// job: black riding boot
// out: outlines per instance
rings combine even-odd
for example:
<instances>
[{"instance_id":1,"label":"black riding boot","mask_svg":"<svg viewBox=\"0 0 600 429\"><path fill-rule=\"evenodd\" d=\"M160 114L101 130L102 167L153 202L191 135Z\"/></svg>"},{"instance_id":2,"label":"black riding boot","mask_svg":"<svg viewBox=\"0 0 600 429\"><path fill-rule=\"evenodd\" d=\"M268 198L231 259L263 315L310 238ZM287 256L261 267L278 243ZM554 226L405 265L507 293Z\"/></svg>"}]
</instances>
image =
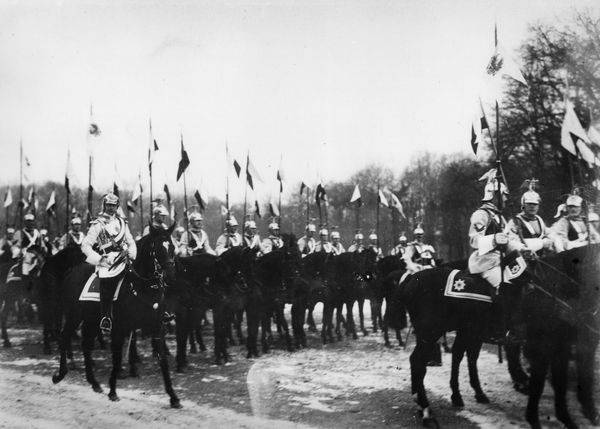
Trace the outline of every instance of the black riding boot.
<instances>
[{"instance_id":1,"label":"black riding boot","mask_svg":"<svg viewBox=\"0 0 600 429\"><path fill-rule=\"evenodd\" d=\"M118 277L116 278L100 278L100 307L101 315L100 328L104 333L109 334L112 329L111 311L112 301L118 281Z\"/></svg>"}]
</instances>

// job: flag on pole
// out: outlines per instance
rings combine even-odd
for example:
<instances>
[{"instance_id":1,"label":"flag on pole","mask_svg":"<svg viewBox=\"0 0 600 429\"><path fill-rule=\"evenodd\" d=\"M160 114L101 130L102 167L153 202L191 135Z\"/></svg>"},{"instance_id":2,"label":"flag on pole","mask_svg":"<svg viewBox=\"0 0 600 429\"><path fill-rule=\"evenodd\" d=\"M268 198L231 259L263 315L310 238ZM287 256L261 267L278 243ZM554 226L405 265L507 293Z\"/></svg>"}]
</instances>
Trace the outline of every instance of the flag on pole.
<instances>
[{"instance_id":1,"label":"flag on pole","mask_svg":"<svg viewBox=\"0 0 600 429\"><path fill-rule=\"evenodd\" d=\"M360 191L358 185L355 185L350 201L351 203L356 202L358 207L362 206L362 200Z\"/></svg>"},{"instance_id":2,"label":"flag on pole","mask_svg":"<svg viewBox=\"0 0 600 429\"><path fill-rule=\"evenodd\" d=\"M135 214L135 208L133 202L128 200L126 203L126 205L127 209L130 214Z\"/></svg>"},{"instance_id":3,"label":"flag on pole","mask_svg":"<svg viewBox=\"0 0 600 429\"><path fill-rule=\"evenodd\" d=\"M587 132L588 137L591 143L594 144L597 150L600 150L600 133L595 127L591 126L590 126Z\"/></svg>"},{"instance_id":4,"label":"flag on pole","mask_svg":"<svg viewBox=\"0 0 600 429\"><path fill-rule=\"evenodd\" d=\"M201 210L204 211L206 206L206 204L201 195L199 191L200 190L196 190L194 194L194 196Z\"/></svg>"},{"instance_id":5,"label":"flag on pole","mask_svg":"<svg viewBox=\"0 0 600 429\"><path fill-rule=\"evenodd\" d=\"M183 143L183 138L181 135L181 159L179 162L177 175L177 179L176 180L178 181L189 165L190 163L188 155L184 148Z\"/></svg>"},{"instance_id":6,"label":"flag on pole","mask_svg":"<svg viewBox=\"0 0 600 429\"><path fill-rule=\"evenodd\" d=\"M251 162L248 154L247 159L246 170L246 174L247 182L251 189L254 190L254 182L255 180L259 182L263 183L263 181L261 177L255 167Z\"/></svg>"},{"instance_id":7,"label":"flag on pole","mask_svg":"<svg viewBox=\"0 0 600 429\"><path fill-rule=\"evenodd\" d=\"M573 104L567 100L565 104L565 114L561 128L561 145L568 151L574 155L576 154L575 142L580 139L587 143L589 142L588 136L581 124L575 112Z\"/></svg>"},{"instance_id":8,"label":"flag on pole","mask_svg":"<svg viewBox=\"0 0 600 429\"><path fill-rule=\"evenodd\" d=\"M24 211L25 210L29 207L29 204L25 198L23 198L19 203L20 207L21 205Z\"/></svg>"},{"instance_id":9,"label":"flag on pole","mask_svg":"<svg viewBox=\"0 0 600 429\"><path fill-rule=\"evenodd\" d=\"M225 206L221 205L221 215L223 216L227 216L229 212L227 208Z\"/></svg>"},{"instance_id":10,"label":"flag on pole","mask_svg":"<svg viewBox=\"0 0 600 429\"><path fill-rule=\"evenodd\" d=\"M516 62L512 60L510 56L504 54L504 51L498 42L498 38L497 25L494 26L494 52L490 59L486 69L488 74L493 77L506 75L526 85L528 84Z\"/></svg>"},{"instance_id":11,"label":"flag on pole","mask_svg":"<svg viewBox=\"0 0 600 429\"><path fill-rule=\"evenodd\" d=\"M279 217L280 215L280 213L278 209L278 205L274 202L272 198L271 199L269 203L269 211L271 216L274 217Z\"/></svg>"},{"instance_id":12,"label":"flag on pole","mask_svg":"<svg viewBox=\"0 0 600 429\"><path fill-rule=\"evenodd\" d=\"M483 130L489 128L485 117L480 114L473 120L471 131L471 147L475 155L477 155L478 146L483 140Z\"/></svg>"},{"instance_id":13,"label":"flag on pole","mask_svg":"<svg viewBox=\"0 0 600 429\"><path fill-rule=\"evenodd\" d=\"M4 202L4 208L7 208L11 206L13 202L12 194L11 189L12 188L8 187L5 195Z\"/></svg>"},{"instance_id":14,"label":"flag on pole","mask_svg":"<svg viewBox=\"0 0 600 429\"><path fill-rule=\"evenodd\" d=\"M228 172L231 166L233 166L236 174L239 179L241 171L241 167L240 165L237 161L236 159L232 159L229 153L228 145L226 143L226 159Z\"/></svg>"},{"instance_id":15,"label":"flag on pole","mask_svg":"<svg viewBox=\"0 0 600 429\"><path fill-rule=\"evenodd\" d=\"M149 138L148 157L148 161L149 171L150 169L151 171L153 162L154 162L155 154L159 149L159 148L156 141L153 136L152 130L151 119L149 119Z\"/></svg>"},{"instance_id":16,"label":"flag on pole","mask_svg":"<svg viewBox=\"0 0 600 429\"><path fill-rule=\"evenodd\" d=\"M380 189L378 192L378 202L386 207L389 207L389 204L382 190Z\"/></svg>"},{"instance_id":17,"label":"flag on pole","mask_svg":"<svg viewBox=\"0 0 600 429\"><path fill-rule=\"evenodd\" d=\"M320 206L322 200L323 201L324 201L327 206L328 202L327 197L325 189L321 183L320 182L317 186L315 194L315 201L318 206Z\"/></svg>"},{"instance_id":18,"label":"flag on pole","mask_svg":"<svg viewBox=\"0 0 600 429\"><path fill-rule=\"evenodd\" d=\"M390 201L391 208L395 209L402 217L402 218L406 219L406 217L403 211L403 208L401 203L399 199L394 193L390 192L391 202Z\"/></svg>"},{"instance_id":19,"label":"flag on pole","mask_svg":"<svg viewBox=\"0 0 600 429\"><path fill-rule=\"evenodd\" d=\"M255 213L258 218L261 218L261 214L259 205L258 200L255 200Z\"/></svg>"},{"instance_id":20,"label":"flag on pole","mask_svg":"<svg viewBox=\"0 0 600 429\"><path fill-rule=\"evenodd\" d=\"M134 187L132 195L131 200L133 204L137 205L138 201L139 197L140 198L143 191L141 183L141 178L142 177L138 176L138 181Z\"/></svg>"},{"instance_id":21,"label":"flag on pole","mask_svg":"<svg viewBox=\"0 0 600 429\"><path fill-rule=\"evenodd\" d=\"M53 190L48 201L46 208L46 211L50 217L55 215L56 204L56 200L55 191Z\"/></svg>"},{"instance_id":22,"label":"flag on pole","mask_svg":"<svg viewBox=\"0 0 600 429\"><path fill-rule=\"evenodd\" d=\"M163 188L166 198L168 206L170 207L171 205L171 195L168 187L166 183Z\"/></svg>"},{"instance_id":23,"label":"flag on pole","mask_svg":"<svg viewBox=\"0 0 600 429\"><path fill-rule=\"evenodd\" d=\"M303 195L304 189L307 189L307 193L309 188L307 185L306 185L304 181L301 182L300 191L300 195Z\"/></svg>"},{"instance_id":24,"label":"flag on pole","mask_svg":"<svg viewBox=\"0 0 600 429\"><path fill-rule=\"evenodd\" d=\"M282 169L282 155L280 158L280 163L279 167L277 171L276 177L279 183L279 192L282 193L283 191L283 183L284 177Z\"/></svg>"},{"instance_id":25,"label":"flag on pole","mask_svg":"<svg viewBox=\"0 0 600 429\"><path fill-rule=\"evenodd\" d=\"M33 186L31 186L29 192L27 201L30 206L34 201L35 197L35 190Z\"/></svg>"},{"instance_id":26,"label":"flag on pole","mask_svg":"<svg viewBox=\"0 0 600 429\"><path fill-rule=\"evenodd\" d=\"M67 160L65 174L65 180L64 184L65 190L67 194L71 194L70 185L71 166L70 155L70 149L69 147L67 154Z\"/></svg>"}]
</instances>

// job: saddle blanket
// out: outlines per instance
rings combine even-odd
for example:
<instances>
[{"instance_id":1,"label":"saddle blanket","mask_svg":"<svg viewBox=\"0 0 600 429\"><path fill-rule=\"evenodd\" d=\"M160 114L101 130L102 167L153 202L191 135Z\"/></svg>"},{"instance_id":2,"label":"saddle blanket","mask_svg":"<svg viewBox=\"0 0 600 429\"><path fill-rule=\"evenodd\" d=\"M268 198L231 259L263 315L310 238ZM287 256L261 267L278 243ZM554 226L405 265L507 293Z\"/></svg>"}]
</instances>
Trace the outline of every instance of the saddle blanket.
<instances>
[{"instance_id":1,"label":"saddle blanket","mask_svg":"<svg viewBox=\"0 0 600 429\"><path fill-rule=\"evenodd\" d=\"M100 281L98 276L96 272L94 272L87 281L79 297L79 301L85 301L100 302ZM113 301L116 301L120 291L121 285L123 284L124 278L119 281L113 297Z\"/></svg>"},{"instance_id":2,"label":"saddle blanket","mask_svg":"<svg viewBox=\"0 0 600 429\"><path fill-rule=\"evenodd\" d=\"M21 275L20 264L17 263L10 268L7 275L6 283L12 282L15 281L20 281L21 279Z\"/></svg>"},{"instance_id":3,"label":"saddle blanket","mask_svg":"<svg viewBox=\"0 0 600 429\"><path fill-rule=\"evenodd\" d=\"M489 287L483 279L481 280L477 279L470 275L465 271L458 270L454 269L448 276L444 292L445 296L453 298L466 299L480 301L488 303L493 302L489 294Z\"/></svg>"}]
</instances>

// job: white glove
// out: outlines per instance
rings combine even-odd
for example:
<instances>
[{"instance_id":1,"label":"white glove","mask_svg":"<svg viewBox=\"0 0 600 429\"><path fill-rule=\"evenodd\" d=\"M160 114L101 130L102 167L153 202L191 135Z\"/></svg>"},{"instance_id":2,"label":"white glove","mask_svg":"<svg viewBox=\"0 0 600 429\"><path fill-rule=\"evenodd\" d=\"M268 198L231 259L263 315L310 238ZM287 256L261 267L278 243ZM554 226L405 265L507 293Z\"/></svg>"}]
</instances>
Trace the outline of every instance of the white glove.
<instances>
[{"instance_id":1,"label":"white glove","mask_svg":"<svg viewBox=\"0 0 600 429\"><path fill-rule=\"evenodd\" d=\"M500 233L495 234L494 239L495 245L498 246L503 246L508 244L508 236L506 233L502 232Z\"/></svg>"}]
</instances>

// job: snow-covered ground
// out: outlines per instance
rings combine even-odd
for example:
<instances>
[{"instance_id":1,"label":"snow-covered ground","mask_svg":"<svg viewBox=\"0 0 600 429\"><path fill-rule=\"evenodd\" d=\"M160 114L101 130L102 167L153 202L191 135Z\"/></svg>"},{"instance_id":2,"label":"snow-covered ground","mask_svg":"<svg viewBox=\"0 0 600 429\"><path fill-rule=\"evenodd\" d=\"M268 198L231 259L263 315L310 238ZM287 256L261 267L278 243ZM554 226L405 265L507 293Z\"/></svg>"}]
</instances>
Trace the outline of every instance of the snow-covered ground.
<instances>
[{"instance_id":1,"label":"snow-covered ground","mask_svg":"<svg viewBox=\"0 0 600 429\"><path fill-rule=\"evenodd\" d=\"M9 330L14 348L0 350L0 427L119 427L279 427L409 427L419 425L410 391L410 370L408 358L414 344L414 337L406 349L385 349L380 333L323 346L317 334L309 334L309 348L291 353L279 349L253 360L245 360L243 346L230 347L234 361L226 366L213 366L211 352L189 356L190 366L186 374L173 374L174 385L182 401L183 410L170 410L159 374L146 341L141 342L143 362L139 379L119 380L120 403L109 402L106 396L94 393L85 381L80 353L75 353L75 367L59 385L52 385L51 375L57 366L57 358L41 355L40 331L23 327ZM514 391L505 364L499 364L494 348L484 348L478 362L483 386L492 403L485 406L474 401L464 361L460 379L465 405L464 410L451 407L449 385L450 355L443 356L444 366L429 368L425 381L434 412L442 427L527 427L523 418L526 397ZM547 427L561 427L554 417L552 390L548 384L542 399L540 416ZM97 351L96 356L98 378L106 387L110 358L106 351ZM581 416L573 392L569 391L570 408L578 423L584 428L588 422ZM319 321L320 307L314 312ZM204 329L209 338L211 326ZM168 345L174 350L172 337ZM367 328L372 327L368 317Z\"/></svg>"}]
</instances>

